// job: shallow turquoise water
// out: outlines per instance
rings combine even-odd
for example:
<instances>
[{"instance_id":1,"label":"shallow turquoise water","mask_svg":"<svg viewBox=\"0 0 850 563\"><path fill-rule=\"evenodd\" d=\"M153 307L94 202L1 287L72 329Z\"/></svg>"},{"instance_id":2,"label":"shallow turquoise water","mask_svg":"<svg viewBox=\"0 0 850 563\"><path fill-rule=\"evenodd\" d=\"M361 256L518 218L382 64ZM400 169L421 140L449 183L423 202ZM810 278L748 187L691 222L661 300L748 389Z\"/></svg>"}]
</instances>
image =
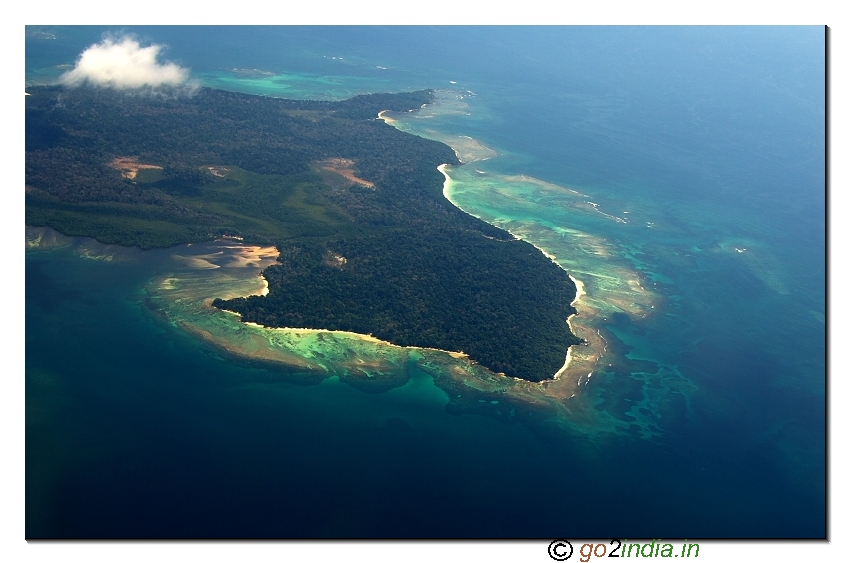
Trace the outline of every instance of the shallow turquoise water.
<instances>
[{"instance_id":1,"label":"shallow turquoise water","mask_svg":"<svg viewBox=\"0 0 850 563\"><path fill-rule=\"evenodd\" d=\"M453 201L466 211L509 229L549 252L586 287L612 351L612 363L595 372L580 396L598 415L568 424L506 424L488 416L447 414L445 394L413 367L408 385L383 394L366 394L332 379L308 388L280 382L286 375L237 363L168 324L143 307L145 284L162 268L153 257L106 263L83 259L69 249L27 254L27 534L35 536L186 536L619 537L814 537L824 535L824 320L823 65L822 30L806 28L651 30L557 29L454 29L264 29L242 50L241 30L138 28L139 36L170 45L168 56L193 69L193 76L212 86L285 97L339 99L362 92L440 87L443 104L397 124L413 132L447 141L470 137L497 153L451 171ZM58 40L27 39L28 80L36 82L59 73L102 29L57 29Z\"/></svg>"}]
</instances>

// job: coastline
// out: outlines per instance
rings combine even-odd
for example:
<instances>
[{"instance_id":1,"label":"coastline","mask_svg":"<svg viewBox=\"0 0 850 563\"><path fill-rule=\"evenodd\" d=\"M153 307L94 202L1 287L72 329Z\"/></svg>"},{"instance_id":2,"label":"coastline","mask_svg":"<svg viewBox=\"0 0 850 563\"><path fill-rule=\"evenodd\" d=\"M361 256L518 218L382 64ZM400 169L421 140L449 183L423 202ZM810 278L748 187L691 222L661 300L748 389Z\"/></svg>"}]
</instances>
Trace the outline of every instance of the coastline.
<instances>
[{"instance_id":1,"label":"coastline","mask_svg":"<svg viewBox=\"0 0 850 563\"><path fill-rule=\"evenodd\" d=\"M596 330L594 335L590 335L591 331L587 327L574 325L573 319L578 315L578 311L565 320L569 327L571 333L584 341L584 344L575 344L568 346L563 366L549 379L538 382L541 383L555 381L575 381L577 388L585 375L589 378L592 374L598 361L602 357L602 352L597 355L583 355L579 361L574 362L574 356L573 349L578 346L598 348L600 341L605 344L605 340ZM581 298L585 293L584 284L570 273L557 261L557 257L532 242L525 240L528 242L565 272L573 282L576 288L576 294L570 305L575 308L581 303ZM448 164L444 163L437 167L444 177L443 192L444 197L457 208L474 217L474 215L466 211L452 199L450 191L453 181L447 171ZM517 239L526 240L510 230L500 226ZM603 345L603 352L608 347ZM585 312L590 313L589 307Z\"/></svg>"},{"instance_id":2,"label":"coastline","mask_svg":"<svg viewBox=\"0 0 850 563\"><path fill-rule=\"evenodd\" d=\"M349 331L345 331L317 328L281 327L270 327L250 321L241 321L242 315L237 312L216 307L214 309L238 316L242 325L254 327L266 331L279 331L296 334L329 334L354 338L361 341L404 350L430 351L444 353L454 358L468 358L467 354L461 351L452 351L435 348L411 346L402 346L388 341L382 340L370 334L365 334Z\"/></svg>"},{"instance_id":3,"label":"coastline","mask_svg":"<svg viewBox=\"0 0 850 563\"><path fill-rule=\"evenodd\" d=\"M366 343L377 350L366 354L374 359L367 362L358 359L355 364L381 365L380 350L391 348L408 352L414 350L427 353L429 357L436 353L446 360L460 360L449 371L457 377L455 383L477 388L486 380L489 389L499 389L511 396L532 396L531 403L543 399L572 397L585 374L591 375L594 368L587 369L586 363L598 361L598 356L577 353L573 344L567 347L562 367L538 383L488 370L471 359L464 353L432 348L398 346L366 334L306 328L270 328L234 319L231 314L210 315L212 297L226 298L253 295L268 295L269 287L260 267L258 276L256 268L264 258L273 260L277 253L275 249L242 245L227 239L219 247L222 252L212 254L178 249L171 256L180 273L161 281L157 296L158 307L174 324L192 332L241 357L278 362L303 367L307 365L321 366L326 371L326 351L314 353L294 341L302 337L320 339L329 336ZM486 160L499 154L470 137L440 135L463 161L472 162ZM436 167L444 176L442 195L453 205L473 217L452 199L448 165L444 163ZM574 314L565 319L571 333L589 343L592 339L582 331L582 323L574 322ZM583 284L578 283L571 305L582 305ZM380 111L378 118L396 127L404 123L389 117L386 111ZM348 369L358 369L355 365L341 356L335 365ZM544 255L566 272L554 255L531 243ZM527 240L510 230L500 227L517 239ZM202 298L201 289L208 291ZM577 280L568 274L575 284Z\"/></svg>"},{"instance_id":4,"label":"coastline","mask_svg":"<svg viewBox=\"0 0 850 563\"><path fill-rule=\"evenodd\" d=\"M449 173L456 168L444 165L437 167L444 177L443 196L456 207L509 233L515 238L528 242L569 274L576 286L576 297L571 303L577 312L566 319L571 333L584 341L580 344L569 346L562 366L553 378L534 384L519 380L510 393L533 401L554 399L564 406L564 401L575 396L602 365L606 371L617 370L631 360L623 356L617 337L606 328L610 315L622 312L631 318L642 319L657 312L657 299L643 282L643 275L629 264L609 261L610 244L602 238L579 229L553 225L542 225L542 230L520 217L501 216L498 210L516 207L520 210L533 210L537 199L544 201L553 199L560 205L588 216L601 216L621 224L630 224L630 219L607 214L589 202L592 196L583 190L559 185L521 173L508 175L482 169L471 168L476 174L465 174L458 167L455 181ZM400 130L448 144L454 150L462 164L484 161L501 154L468 136L446 134L434 130L428 122L418 118L463 115L471 115L469 105L450 92L416 112L400 115L388 122ZM469 212L453 197L455 192L466 194L466 183L476 183L480 178L482 190L493 189L493 199L484 205L480 214ZM564 251L566 257L560 263L554 253L544 249L542 245ZM475 147L483 150L465 153L464 147ZM455 191L452 184L463 186ZM474 193L478 186L468 190Z\"/></svg>"},{"instance_id":5,"label":"coastline","mask_svg":"<svg viewBox=\"0 0 850 563\"><path fill-rule=\"evenodd\" d=\"M377 119L383 120L386 124L393 125L397 121L385 115L389 110L383 110L378 113Z\"/></svg>"},{"instance_id":6,"label":"coastline","mask_svg":"<svg viewBox=\"0 0 850 563\"><path fill-rule=\"evenodd\" d=\"M226 237L216 241L216 252L205 250L186 251L186 247L176 248L171 260L185 273L161 277L152 307L178 326L236 357L292 367L328 377L337 369L358 379L359 385L374 385L376 389L403 383L395 370L404 372L403 363L411 360L433 376L442 389L468 388L483 393L503 393L506 399L530 406L555 401L565 408L564 401L577 395L583 381L592 374L600 355L592 352L604 349L604 338L585 324L593 315L591 309L584 306L585 285L568 273L577 289L571 305L583 308L578 320L574 314L565 319L571 332L588 344L567 346L563 367L546 379L534 382L491 371L471 360L465 353L432 348L402 347L365 334L305 328L268 328L234 318L233 312L217 309L222 315L210 315L212 296L226 299L231 297L269 294L268 283L262 275L263 263L275 259L278 253L274 247L249 246ZM451 177L446 163L437 167L444 177L442 195L453 205L468 214L451 197ZM532 243L535 248L565 271L554 255ZM86 254L94 256L101 245L93 240ZM27 244L40 245L45 237L43 232ZM518 240L525 239L509 229L501 228ZM472 139L474 147L484 147ZM496 153L487 148L487 155Z\"/></svg>"},{"instance_id":7,"label":"coastline","mask_svg":"<svg viewBox=\"0 0 850 563\"><path fill-rule=\"evenodd\" d=\"M376 392L404 385L407 380L405 365L412 362L433 377L436 385L454 397L464 389L476 397L497 393L518 406L539 409L546 405L558 412L565 408L564 401L577 393L580 382L593 368L587 369L585 355L570 352L568 369L562 369L558 378L532 382L491 371L476 362L463 352L412 346L402 346L365 334L316 328L267 327L251 322L242 322L240 313L211 306L214 296L260 295L267 290L267 282L256 271L256 262L245 258L262 256L267 262L277 253L273 247L255 247L221 240L214 260L226 268L193 268L190 260L171 260L180 266L180 271L172 270L150 282L149 304L172 324L215 346L235 358L304 371L312 382L335 375L365 391ZM582 306L584 291L577 289L573 304ZM200 256L211 257L210 250L196 247ZM186 252L183 247L174 254Z\"/></svg>"},{"instance_id":8,"label":"coastline","mask_svg":"<svg viewBox=\"0 0 850 563\"><path fill-rule=\"evenodd\" d=\"M572 280L576 288L576 295L571 304L574 308L580 301L581 297L584 293L583 287L584 287L583 283L572 275L568 273L568 277ZM572 360L572 349L574 345L568 346L565 362L561 369L555 374L553 378L556 379L560 378L568 369ZM572 323L572 319L578 314L576 312L568 317L566 321L569 327L571 333L575 335L575 330Z\"/></svg>"},{"instance_id":9,"label":"coastline","mask_svg":"<svg viewBox=\"0 0 850 563\"><path fill-rule=\"evenodd\" d=\"M566 405L566 400L578 392L579 379L573 380L573 369L582 363L574 352L568 371L559 378L533 382L490 371L463 353L430 348L404 347L363 334L322 329L268 328L252 323L243 323L237 313L211 307L213 297L261 295L267 290L267 283L257 270L274 261L276 248L247 245L230 240L220 239L212 242L176 247L156 260L168 268L147 284L145 305L170 325L185 331L208 343L234 359L262 366L286 368L280 375L295 382L315 384L329 377L335 377L366 392L381 392L405 385L409 379L408 365L414 365L431 376L435 385L446 393L456 412L480 412L483 398L494 397L519 409L532 409L542 416L568 420L579 412ZM70 243L81 257L114 256L119 259L143 260L152 255L133 248L106 245L89 238L65 237L48 229L28 229L28 239L61 239L63 245ZM193 267L206 265L184 259L193 252L220 267Z\"/></svg>"}]
</instances>

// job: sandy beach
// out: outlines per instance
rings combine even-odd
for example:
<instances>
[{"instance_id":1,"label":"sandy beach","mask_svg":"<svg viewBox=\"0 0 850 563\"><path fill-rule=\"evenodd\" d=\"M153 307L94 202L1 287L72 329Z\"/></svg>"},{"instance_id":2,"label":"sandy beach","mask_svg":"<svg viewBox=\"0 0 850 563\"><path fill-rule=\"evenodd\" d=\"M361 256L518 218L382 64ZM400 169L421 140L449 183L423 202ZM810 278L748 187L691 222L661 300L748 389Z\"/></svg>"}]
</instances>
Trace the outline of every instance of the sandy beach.
<instances>
[{"instance_id":1,"label":"sandy beach","mask_svg":"<svg viewBox=\"0 0 850 563\"><path fill-rule=\"evenodd\" d=\"M580 344L569 346L566 353L564 365L554 374L552 380L543 381L575 382L576 387L584 376L591 373L606 347L604 339L599 333L581 324L574 323L574 319L578 313L568 316L565 322L568 324L571 333L584 340L586 344ZM448 164L441 164L438 169L445 178L443 188L444 197L457 207L462 209L451 197L451 188L453 181L447 171ZM584 284L568 272L566 273L576 286L576 294L570 305L578 309L582 297L585 293ZM562 269L566 271L559 263L556 256L543 249L534 243L529 243ZM583 313L587 319L593 317L592 311L585 307ZM518 234L508 230L516 239L523 239ZM574 353L574 349L582 347L582 353ZM547 389L555 390L551 386Z\"/></svg>"}]
</instances>

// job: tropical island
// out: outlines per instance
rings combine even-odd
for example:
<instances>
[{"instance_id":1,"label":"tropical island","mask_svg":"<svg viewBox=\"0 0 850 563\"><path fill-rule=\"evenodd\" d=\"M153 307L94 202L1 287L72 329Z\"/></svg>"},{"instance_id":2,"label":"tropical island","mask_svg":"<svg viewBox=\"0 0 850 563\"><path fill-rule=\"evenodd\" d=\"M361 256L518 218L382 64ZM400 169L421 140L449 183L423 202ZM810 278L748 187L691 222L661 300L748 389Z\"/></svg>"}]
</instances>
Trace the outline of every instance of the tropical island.
<instances>
[{"instance_id":1,"label":"tropical island","mask_svg":"<svg viewBox=\"0 0 850 563\"><path fill-rule=\"evenodd\" d=\"M440 164L460 165L450 146L404 133L376 118L381 111L412 111L432 101L433 91L364 95L340 102L287 100L202 88L190 95L134 94L102 88L48 86L29 89L26 101L26 225L51 227L66 235L92 237L105 243L154 248L232 236L248 243L273 244L280 253L277 264L262 272L269 285L268 295L212 301L215 307L240 314L243 321L271 327L316 328L369 334L393 344L462 352L491 371L530 381L550 379L563 366L568 347L579 342L565 320L572 314L576 288L567 273L531 245L460 210L443 197Z\"/></svg>"}]
</instances>

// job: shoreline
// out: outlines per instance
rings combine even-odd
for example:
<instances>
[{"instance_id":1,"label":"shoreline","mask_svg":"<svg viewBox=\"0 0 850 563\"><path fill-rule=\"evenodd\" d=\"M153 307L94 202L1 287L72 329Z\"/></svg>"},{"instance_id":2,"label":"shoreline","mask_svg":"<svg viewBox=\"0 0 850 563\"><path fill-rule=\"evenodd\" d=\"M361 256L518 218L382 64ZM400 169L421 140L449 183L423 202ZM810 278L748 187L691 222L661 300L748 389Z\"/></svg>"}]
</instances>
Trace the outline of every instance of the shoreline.
<instances>
[{"instance_id":1,"label":"shoreline","mask_svg":"<svg viewBox=\"0 0 850 563\"><path fill-rule=\"evenodd\" d=\"M383 110L378 113L377 118L392 126L392 125L397 121L385 115L389 110Z\"/></svg>"},{"instance_id":2,"label":"shoreline","mask_svg":"<svg viewBox=\"0 0 850 563\"><path fill-rule=\"evenodd\" d=\"M404 346L388 341L382 340L370 334L364 334L350 331L346 331L318 328L294 327L270 327L250 321L241 321L242 315L238 312L216 307L209 306L212 308L230 314L238 316L241 324L269 331L279 331L296 334L330 334L351 337L363 341L386 346L402 350L419 350L445 353L454 358L469 358L467 354L461 351L452 351L429 347L411 346Z\"/></svg>"},{"instance_id":3,"label":"shoreline","mask_svg":"<svg viewBox=\"0 0 850 563\"><path fill-rule=\"evenodd\" d=\"M292 365L309 366L326 370L335 363L345 369L353 369L354 364L348 359L331 360L319 353L300 355L307 348L287 342L280 334L307 335L336 335L351 339L349 353L360 354L354 340L372 344L375 366L384 365L383 350L430 352L434 362L444 364L449 373L439 373L447 381L483 391L482 386L505 393L506 398L532 403L555 401L568 410L565 402L579 393L582 380L586 383L595 372L608 348L605 338L592 323L601 321L603 310L594 298L588 299L584 283L576 278L559 263L556 256L507 228L490 223L516 240L525 240L564 271L574 284L576 294L569 304L577 310L565 319L570 333L583 341L567 347L563 365L554 373L539 381L533 381L490 370L463 353L434 348L398 345L367 334L318 328L267 327L257 323L243 322L240 313L211 306L211 299L204 304L206 312L215 309L225 313L226 322L207 322L202 315L180 319L179 315L172 318L181 327L236 355ZM459 150L470 155L468 162L499 156L497 152L482 145L471 137L443 135L440 141L450 146L461 161ZM436 168L444 177L442 195L450 204L472 217L483 220L464 209L451 197L454 181L448 172L450 164L443 163ZM223 266L207 262L203 264L205 256L182 257L197 269L210 271L210 275L218 277L214 272ZM404 131L408 122L401 116L398 121L388 116L389 110L378 111L377 118L394 127ZM269 285L261 270L256 277L260 278L247 295L269 295ZM243 326L251 329L232 340L234 326ZM243 256L234 267L247 266ZM563 188L578 196L587 196L569 188ZM594 277L589 287L597 294ZM495 215L495 221L507 220ZM581 274L595 276L591 271Z\"/></svg>"},{"instance_id":4,"label":"shoreline","mask_svg":"<svg viewBox=\"0 0 850 563\"><path fill-rule=\"evenodd\" d=\"M568 272L568 277L572 280L576 288L576 295L570 305L574 307L580 302L581 296L585 293L583 288L584 284ZM553 379L559 379L563 373L565 373L569 367L572 361L572 348L577 345L572 345L568 347L565 362L561 369L554 375ZM566 321L572 334L575 335L575 331L571 320L579 313L576 312L569 316Z\"/></svg>"},{"instance_id":5,"label":"shoreline","mask_svg":"<svg viewBox=\"0 0 850 563\"><path fill-rule=\"evenodd\" d=\"M583 353L572 353L569 375L534 382L491 371L462 352L411 346L401 346L359 333L318 329L276 327L271 329L255 323L242 323L239 313L211 307L213 296L258 295L268 283L258 277L255 266L246 257L272 253L272 246L264 253L259 246L236 244L227 240L217 261L230 267L197 270L177 261L181 267L150 280L148 305L176 327L214 346L231 357L301 370L290 376L316 382L337 374L342 381L369 392L378 392L404 385L408 378L404 366L411 362L433 378L436 386L453 398L460 393L470 405L478 405L477 399L498 394L515 408L543 409L556 417L573 418L573 407L567 407L567 400L579 393L581 382L593 368L581 369L586 359ZM81 247L97 254L109 246L95 242L95 248Z\"/></svg>"},{"instance_id":6,"label":"shoreline","mask_svg":"<svg viewBox=\"0 0 850 563\"><path fill-rule=\"evenodd\" d=\"M548 258L567 274L574 284L576 289L576 294L570 305L574 307L580 302L581 298L585 293L584 288L584 284L570 273L557 261L557 257L532 242L525 240ZM449 191L453 181L445 169L450 165L444 163L437 167L444 177L443 189L442 191L445 198L457 208L475 218L475 216L462 209L450 196ZM572 351L575 346L579 346L581 344L573 344L568 346L563 366L552 375L551 379L541 380L540 383L547 381L556 381L562 378L568 371L573 359ZM582 338L587 344L588 340L578 335L573 325L573 317L578 316L578 311L569 316L565 321L568 325L571 335ZM510 234L517 240L524 240L508 229L494 225ZM591 370L588 375L592 374L594 370ZM582 375L579 375L578 380L580 381Z\"/></svg>"}]
</instances>

